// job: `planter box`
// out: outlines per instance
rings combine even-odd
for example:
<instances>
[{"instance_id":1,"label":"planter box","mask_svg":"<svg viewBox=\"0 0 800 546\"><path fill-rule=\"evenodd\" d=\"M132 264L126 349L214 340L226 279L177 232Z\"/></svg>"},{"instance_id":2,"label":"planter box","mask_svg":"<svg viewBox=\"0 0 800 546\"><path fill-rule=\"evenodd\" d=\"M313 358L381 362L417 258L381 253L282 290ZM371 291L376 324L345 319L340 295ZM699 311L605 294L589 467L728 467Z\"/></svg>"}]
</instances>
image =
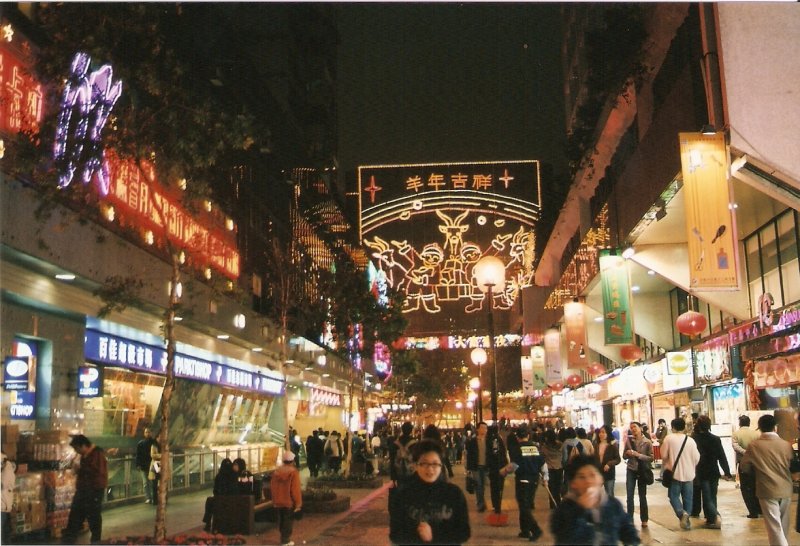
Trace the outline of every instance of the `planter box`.
<instances>
[{"instance_id":1,"label":"planter box","mask_svg":"<svg viewBox=\"0 0 800 546\"><path fill-rule=\"evenodd\" d=\"M353 480L343 479L319 479L313 478L308 480L307 487L312 488L333 488L356 489L375 489L381 487L383 484L383 478L376 478L364 480L364 479Z\"/></svg>"},{"instance_id":2,"label":"planter box","mask_svg":"<svg viewBox=\"0 0 800 546\"><path fill-rule=\"evenodd\" d=\"M309 513L336 513L348 510L350 506L350 497L337 496L337 498L329 500L312 500L303 502L303 511Z\"/></svg>"}]
</instances>

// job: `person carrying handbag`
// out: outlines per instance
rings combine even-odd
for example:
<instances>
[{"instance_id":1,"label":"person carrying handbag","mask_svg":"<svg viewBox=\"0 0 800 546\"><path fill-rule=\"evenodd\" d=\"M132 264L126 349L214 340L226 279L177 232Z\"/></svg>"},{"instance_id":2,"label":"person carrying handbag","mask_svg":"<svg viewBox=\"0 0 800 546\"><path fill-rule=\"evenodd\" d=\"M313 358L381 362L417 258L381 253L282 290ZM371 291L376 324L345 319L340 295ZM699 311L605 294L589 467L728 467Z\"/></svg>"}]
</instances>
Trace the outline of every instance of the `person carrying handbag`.
<instances>
[{"instance_id":1,"label":"person carrying handbag","mask_svg":"<svg viewBox=\"0 0 800 546\"><path fill-rule=\"evenodd\" d=\"M691 529L690 515L693 502L693 483L695 476L695 468L700 459L700 454L694 439L685 434L686 424L684 418L676 418L671 421L671 433L664 438L661 445L661 452L663 464L662 485L668 488L668 496L672 507L680 522L681 528L685 530Z\"/></svg>"}]
</instances>

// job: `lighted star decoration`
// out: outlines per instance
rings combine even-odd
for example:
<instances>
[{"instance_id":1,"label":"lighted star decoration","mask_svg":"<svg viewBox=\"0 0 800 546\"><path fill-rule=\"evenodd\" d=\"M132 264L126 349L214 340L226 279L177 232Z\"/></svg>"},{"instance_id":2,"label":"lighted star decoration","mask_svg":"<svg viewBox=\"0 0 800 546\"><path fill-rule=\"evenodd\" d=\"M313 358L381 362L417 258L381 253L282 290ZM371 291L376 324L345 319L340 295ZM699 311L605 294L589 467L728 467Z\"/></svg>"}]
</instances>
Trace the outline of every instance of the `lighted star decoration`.
<instances>
[{"instance_id":1,"label":"lighted star decoration","mask_svg":"<svg viewBox=\"0 0 800 546\"><path fill-rule=\"evenodd\" d=\"M504 169L504 176L499 178L499 180L503 182L504 184L505 189L508 189L509 185L509 184L513 179L514 181L514 177L510 176L508 170L509 169Z\"/></svg>"},{"instance_id":2,"label":"lighted star decoration","mask_svg":"<svg viewBox=\"0 0 800 546\"><path fill-rule=\"evenodd\" d=\"M370 175L370 185L365 187L364 190L365 192L370 194L370 202L373 203L375 202L375 194L379 191L383 189L382 187L376 185L375 177Z\"/></svg>"},{"instance_id":3,"label":"lighted star decoration","mask_svg":"<svg viewBox=\"0 0 800 546\"><path fill-rule=\"evenodd\" d=\"M2 39L7 42L12 42L14 34L14 30L10 23L3 25L1 30L2 34Z\"/></svg>"},{"instance_id":4,"label":"lighted star decoration","mask_svg":"<svg viewBox=\"0 0 800 546\"><path fill-rule=\"evenodd\" d=\"M78 170L83 183L87 185L95 176L102 195L108 194L110 182L108 165L102 140L102 132L113 107L122 92L121 80L113 81L113 71L111 66L107 64L89 74L91 59L87 54L79 52L73 58L70 73L65 85L56 130L54 150L54 158L59 170L58 187L63 188L69 186Z\"/></svg>"}]
</instances>

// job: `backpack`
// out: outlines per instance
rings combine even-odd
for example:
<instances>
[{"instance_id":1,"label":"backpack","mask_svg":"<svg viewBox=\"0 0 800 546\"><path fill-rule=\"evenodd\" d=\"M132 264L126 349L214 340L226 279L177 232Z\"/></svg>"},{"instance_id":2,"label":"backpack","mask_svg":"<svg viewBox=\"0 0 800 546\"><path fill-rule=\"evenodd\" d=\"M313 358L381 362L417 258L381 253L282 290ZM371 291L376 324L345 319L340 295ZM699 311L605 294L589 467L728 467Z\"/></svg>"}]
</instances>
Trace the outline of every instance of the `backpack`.
<instances>
[{"instance_id":1,"label":"backpack","mask_svg":"<svg viewBox=\"0 0 800 546\"><path fill-rule=\"evenodd\" d=\"M583 445L579 440L573 446L570 451L567 461L568 463L578 456L583 454Z\"/></svg>"},{"instance_id":2,"label":"backpack","mask_svg":"<svg viewBox=\"0 0 800 546\"><path fill-rule=\"evenodd\" d=\"M395 455L394 464L394 468L397 479L403 479L415 474L415 466L411 450L412 445L416 443L416 440L412 439L405 444L399 441L395 441L398 449Z\"/></svg>"}]
</instances>

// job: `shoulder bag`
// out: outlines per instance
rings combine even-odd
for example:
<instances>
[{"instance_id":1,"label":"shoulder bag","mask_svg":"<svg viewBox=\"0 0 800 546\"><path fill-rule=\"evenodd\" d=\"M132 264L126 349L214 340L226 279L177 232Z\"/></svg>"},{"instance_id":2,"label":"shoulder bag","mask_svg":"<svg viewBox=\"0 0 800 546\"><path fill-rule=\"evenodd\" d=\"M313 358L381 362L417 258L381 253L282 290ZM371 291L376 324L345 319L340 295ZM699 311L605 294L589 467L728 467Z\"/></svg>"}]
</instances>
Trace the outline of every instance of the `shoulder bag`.
<instances>
[{"instance_id":1,"label":"shoulder bag","mask_svg":"<svg viewBox=\"0 0 800 546\"><path fill-rule=\"evenodd\" d=\"M665 488L669 488L672 482L673 478L673 471L675 467L677 467L679 461L687 441L688 441L688 436L685 436L685 438L677 456L675 461L672 466L672 469L665 469L662 474L662 484Z\"/></svg>"}]
</instances>

